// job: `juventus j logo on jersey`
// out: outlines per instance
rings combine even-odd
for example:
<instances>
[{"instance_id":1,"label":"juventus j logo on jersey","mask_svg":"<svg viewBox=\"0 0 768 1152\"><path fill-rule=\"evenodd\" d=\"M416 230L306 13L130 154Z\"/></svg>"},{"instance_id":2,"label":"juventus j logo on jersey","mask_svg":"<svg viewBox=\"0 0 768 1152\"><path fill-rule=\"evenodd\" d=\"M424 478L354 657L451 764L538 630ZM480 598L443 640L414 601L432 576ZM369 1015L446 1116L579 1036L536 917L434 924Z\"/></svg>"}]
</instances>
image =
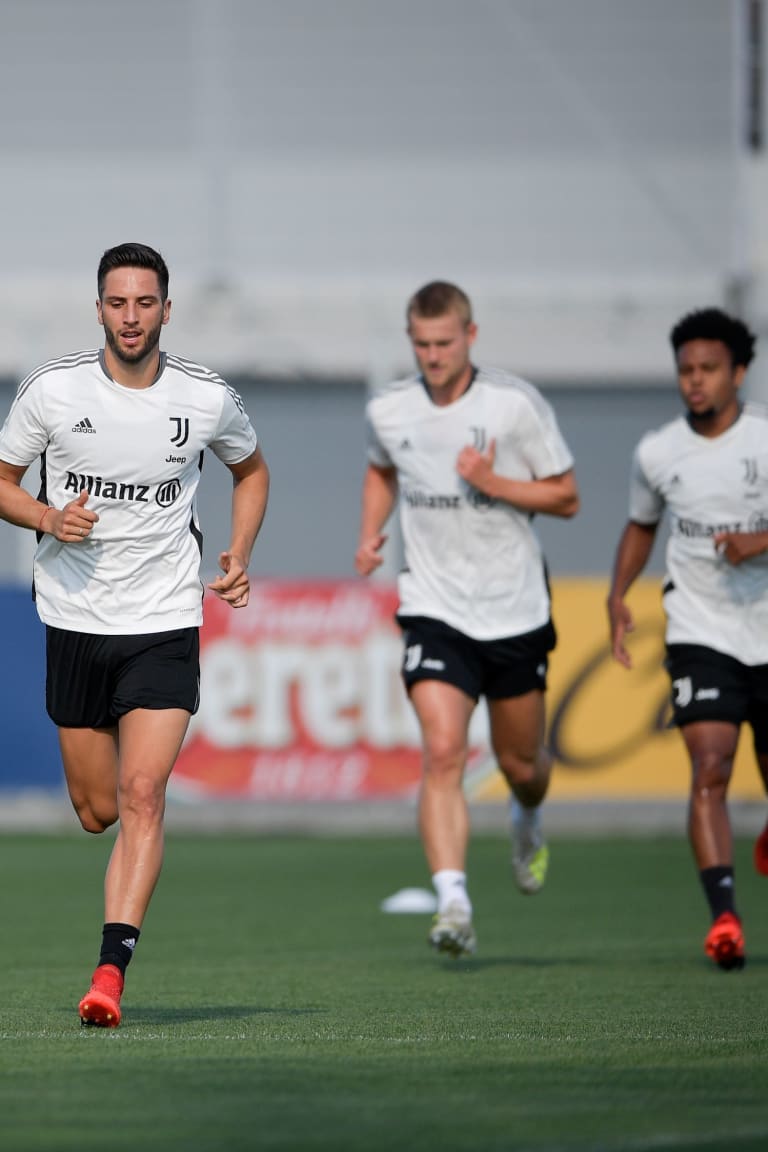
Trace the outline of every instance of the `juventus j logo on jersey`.
<instances>
[{"instance_id":1,"label":"juventus j logo on jersey","mask_svg":"<svg viewBox=\"0 0 768 1152\"><path fill-rule=\"evenodd\" d=\"M486 447L486 431L484 428L476 426L471 426L470 430L472 434L472 440L473 446L478 452L483 453Z\"/></svg>"},{"instance_id":2,"label":"juventus j logo on jersey","mask_svg":"<svg viewBox=\"0 0 768 1152\"><path fill-rule=\"evenodd\" d=\"M742 463L744 467L744 473L743 480L748 484L753 485L758 482L758 463L756 458L742 458Z\"/></svg>"},{"instance_id":3,"label":"juventus j logo on jersey","mask_svg":"<svg viewBox=\"0 0 768 1152\"><path fill-rule=\"evenodd\" d=\"M175 426L175 434L170 437L170 442L179 447L187 443L189 436L189 418L169 417L170 422Z\"/></svg>"}]
</instances>

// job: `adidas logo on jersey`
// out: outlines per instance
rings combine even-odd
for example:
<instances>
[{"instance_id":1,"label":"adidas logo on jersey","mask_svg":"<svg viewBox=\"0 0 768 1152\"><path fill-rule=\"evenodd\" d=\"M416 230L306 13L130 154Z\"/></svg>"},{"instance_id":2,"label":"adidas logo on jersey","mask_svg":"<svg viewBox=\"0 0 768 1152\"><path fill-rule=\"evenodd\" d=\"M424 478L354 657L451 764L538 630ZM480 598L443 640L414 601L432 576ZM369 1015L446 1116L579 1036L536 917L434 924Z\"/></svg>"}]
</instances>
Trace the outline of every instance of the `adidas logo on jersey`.
<instances>
[{"instance_id":1,"label":"adidas logo on jersey","mask_svg":"<svg viewBox=\"0 0 768 1152\"><path fill-rule=\"evenodd\" d=\"M73 432L80 433L95 434L96 430L93 426L89 418L86 417L74 425L72 429Z\"/></svg>"}]
</instances>

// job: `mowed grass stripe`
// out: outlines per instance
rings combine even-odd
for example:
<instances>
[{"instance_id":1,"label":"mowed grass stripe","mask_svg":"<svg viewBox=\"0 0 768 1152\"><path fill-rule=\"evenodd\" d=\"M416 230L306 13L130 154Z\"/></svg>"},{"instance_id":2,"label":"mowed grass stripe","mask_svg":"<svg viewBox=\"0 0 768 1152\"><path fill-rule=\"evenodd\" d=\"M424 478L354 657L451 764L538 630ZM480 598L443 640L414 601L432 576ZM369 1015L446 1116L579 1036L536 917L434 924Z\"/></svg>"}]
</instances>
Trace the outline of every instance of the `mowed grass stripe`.
<instances>
[{"instance_id":1,"label":"mowed grass stripe","mask_svg":"<svg viewBox=\"0 0 768 1152\"><path fill-rule=\"evenodd\" d=\"M103 870L111 842L75 835L1 837L3 946L0 1027L0 1147L17 1150L124 1149L530 1149L534 1152L668 1148L747 1151L768 1146L766 1007L768 983L767 881L751 871L749 842L737 842L737 886L747 934L748 963L744 973L721 973L705 960L701 946L708 916L684 839L554 839L550 882L539 897L522 897L512 886L506 841L482 835L471 843L470 876L479 942L477 957L457 962L432 955L425 941L430 917L381 914L379 901L403 886L426 885L426 872L415 837L170 836L165 868L127 980L123 1026L115 1032L79 1028L76 1008L98 954Z\"/></svg>"}]
</instances>

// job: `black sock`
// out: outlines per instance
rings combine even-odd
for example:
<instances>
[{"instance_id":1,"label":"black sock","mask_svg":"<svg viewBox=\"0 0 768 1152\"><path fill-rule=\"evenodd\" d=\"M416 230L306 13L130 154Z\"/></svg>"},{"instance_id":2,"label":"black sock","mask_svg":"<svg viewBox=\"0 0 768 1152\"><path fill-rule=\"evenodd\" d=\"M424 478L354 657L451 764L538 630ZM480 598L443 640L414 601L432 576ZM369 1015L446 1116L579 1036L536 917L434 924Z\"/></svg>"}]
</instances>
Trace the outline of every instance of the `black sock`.
<instances>
[{"instance_id":1,"label":"black sock","mask_svg":"<svg viewBox=\"0 0 768 1152\"><path fill-rule=\"evenodd\" d=\"M712 915L713 920L725 912L736 913L734 901L735 897L734 886L734 869L730 866L716 866L703 869L699 873L701 881Z\"/></svg>"},{"instance_id":2,"label":"black sock","mask_svg":"<svg viewBox=\"0 0 768 1152\"><path fill-rule=\"evenodd\" d=\"M128 924L116 923L105 923L103 927L103 934L99 964L111 964L117 967L124 974L140 934L140 930Z\"/></svg>"}]
</instances>

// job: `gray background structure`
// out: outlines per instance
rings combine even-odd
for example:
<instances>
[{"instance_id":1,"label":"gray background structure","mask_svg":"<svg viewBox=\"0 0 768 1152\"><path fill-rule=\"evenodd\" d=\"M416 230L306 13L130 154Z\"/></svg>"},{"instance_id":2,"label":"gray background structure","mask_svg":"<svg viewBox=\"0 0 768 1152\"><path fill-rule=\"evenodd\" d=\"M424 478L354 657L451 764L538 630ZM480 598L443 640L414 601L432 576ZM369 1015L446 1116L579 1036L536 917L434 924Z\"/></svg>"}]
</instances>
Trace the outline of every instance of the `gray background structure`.
<instances>
[{"instance_id":1,"label":"gray background structure","mask_svg":"<svg viewBox=\"0 0 768 1152\"><path fill-rule=\"evenodd\" d=\"M367 390L411 368L402 312L407 296L428 278L454 278L472 294L480 327L478 358L530 377L553 401L576 456L585 509L573 525L540 524L553 573L605 573L625 514L629 450L641 432L676 411L666 333L682 311L708 303L736 304L761 325L765 254L762 156L749 135L761 126L762 99L747 0L476 0L244 0L134 0L129 14L114 0L0 0L0 143L4 164L0 251L0 408L7 411L14 383L43 360L101 342L93 308L95 267L103 248L130 238L153 243L169 259L174 309L166 347L217 369L241 387L274 472L273 497L256 564L266 577L337 577L351 574L363 456L362 412ZM227 477L211 460L200 492L209 572L223 544L220 509ZM26 581L32 536L1 526L0 581ZM763 365L757 361L752 387L763 392Z\"/></svg>"},{"instance_id":2,"label":"gray background structure","mask_svg":"<svg viewBox=\"0 0 768 1152\"><path fill-rule=\"evenodd\" d=\"M477 358L529 377L553 403L576 459L584 510L570 523L541 522L539 528L553 574L606 576L626 511L629 454L640 434L678 411L667 337L674 320L691 308L718 303L744 314L763 339L750 384L758 399L768 395L768 168L763 147L765 51L757 30L763 0L473 0L132 0L0 0L0 153L4 162L0 222L0 412L8 410L16 382L45 359L101 343L94 310L96 265L103 249L129 239L158 246L170 263L173 313L164 346L218 370L242 390L274 475L271 504L254 560L254 574L284 579L351 577L364 458L363 407L369 390L411 368L404 328L404 301L421 283L437 277L458 281L473 297L480 329ZM227 540L221 510L230 478L212 457L205 467L200 499L209 574ZM0 582L28 584L34 536L1 524ZM384 576L397 566L395 539Z\"/></svg>"},{"instance_id":3,"label":"gray background structure","mask_svg":"<svg viewBox=\"0 0 768 1152\"><path fill-rule=\"evenodd\" d=\"M0 222L0 371L16 375L52 355L92 344L93 269L105 246L139 238L162 249L172 268L178 347L225 372L294 372L381 378L402 362L401 305L416 285L439 276L466 283L484 320L486 358L542 381L647 380L668 371L662 334L675 313L707 298L760 299L755 283L763 242L750 197L748 2L738 0L418 0L134 0L129 13L115 0L0 0L0 138L5 174Z\"/></svg>"}]
</instances>

